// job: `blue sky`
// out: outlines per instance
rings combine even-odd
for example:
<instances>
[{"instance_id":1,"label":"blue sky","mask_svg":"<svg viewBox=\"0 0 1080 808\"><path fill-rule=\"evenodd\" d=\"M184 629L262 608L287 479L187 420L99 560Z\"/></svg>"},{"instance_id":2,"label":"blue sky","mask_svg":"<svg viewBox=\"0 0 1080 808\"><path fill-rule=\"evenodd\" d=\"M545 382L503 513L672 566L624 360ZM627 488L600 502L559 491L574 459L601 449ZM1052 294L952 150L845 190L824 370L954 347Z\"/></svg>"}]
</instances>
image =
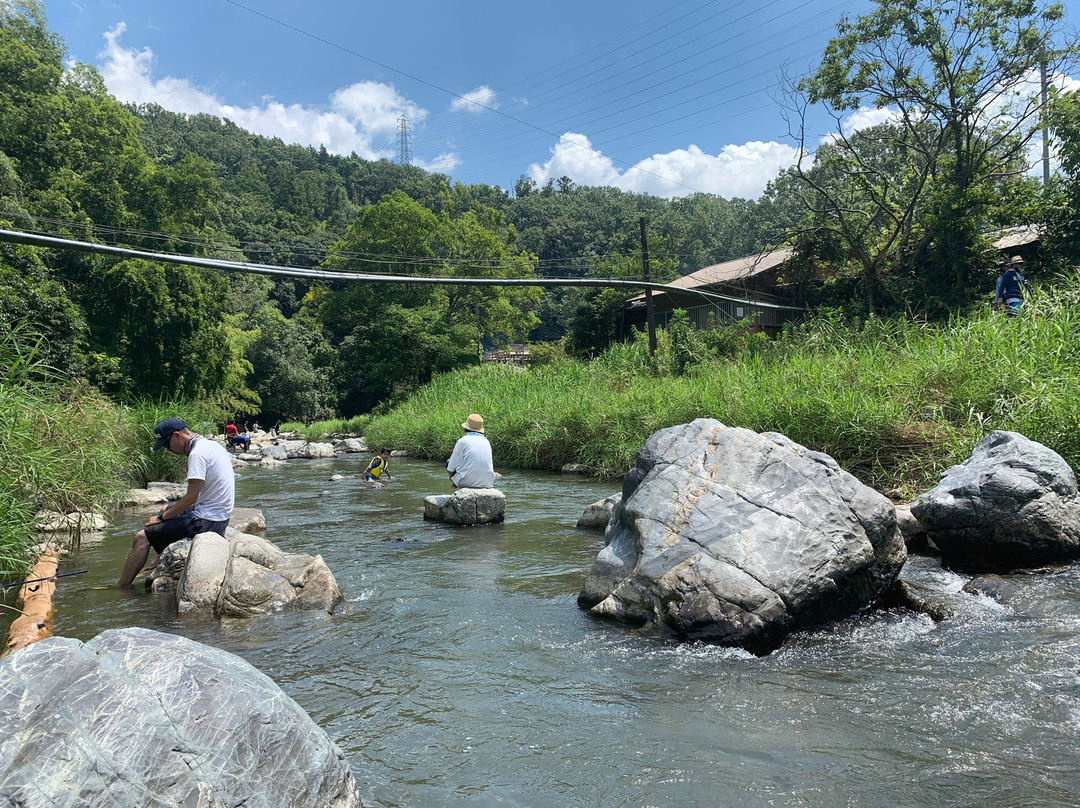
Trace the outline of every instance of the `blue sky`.
<instances>
[{"instance_id":1,"label":"blue sky","mask_svg":"<svg viewBox=\"0 0 1080 808\"><path fill-rule=\"evenodd\" d=\"M187 0L181 3L140 0L45 0L50 28L64 37L71 59L99 67L111 92L124 102L154 102L178 112L205 112L228 118L249 131L370 159L397 157L398 118L409 117L413 162L466 183L491 183L510 189L522 173L542 182L565 175L584 185L610 185L669 197L702 191L755 199L779 169L792 163L796 153L779 99L780 74L803 75L815 64L841 15L856 16L871 9L871 0L673 0L667 3L641 0L550 0L542 4L473 0L469 3L320 0ZM836 123L823 114L809 121L813 138L825 137Z\"/></svg>"}]
</instances>

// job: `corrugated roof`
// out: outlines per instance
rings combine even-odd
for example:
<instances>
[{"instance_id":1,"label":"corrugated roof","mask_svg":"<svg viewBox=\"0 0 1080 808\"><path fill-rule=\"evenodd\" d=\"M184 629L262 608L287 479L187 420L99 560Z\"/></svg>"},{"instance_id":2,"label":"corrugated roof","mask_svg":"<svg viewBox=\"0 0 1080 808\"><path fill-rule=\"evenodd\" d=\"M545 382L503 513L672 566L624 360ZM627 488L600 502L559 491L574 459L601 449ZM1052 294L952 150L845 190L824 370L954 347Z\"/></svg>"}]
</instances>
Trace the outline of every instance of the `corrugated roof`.
<instances>
[{"instance_id":1,"label":"corrugated roof","mask_svg":"<svg viewBox=\"0 0 1080 808\"><path fill-rule=\"evenodd\" d=\"M667 285L675 288L692 289L718 284L730 283L747 279L780 266L791 256L792 250L788 247L761 254L737 259L709 266L673 281Z\"/></svg>"},{"instance_id":2,"label":"corrugated roof","mask_svg":"<svg viewBox=\"0 0 1080 808\"><path fill-rule=\"evenodd\" d=\"M1032 244L1040 240L1042 236L1041 227L1037 225L1028 225L1011 228L1002 232L1001 236L994 241L994 246L997 250L1004 251Z\"/></svg>"},{"instance_id":3,"label":"corrugated roof","mask_svg":"<svg viewBox=\"0 0 1080 808\"><path fill-rule=\"evenodd\" d=\"M783 248L774 251L732 260L703 268L666 284L674 290L679 289L693 290L721 284L732 284L742 280L746 280L777 267L784 263L792 254L791 248ZM644 293L631 298L629 302L644 300ZM653 294L664 294L664 292L656 292Z\"/></svg>"}]
</instances>

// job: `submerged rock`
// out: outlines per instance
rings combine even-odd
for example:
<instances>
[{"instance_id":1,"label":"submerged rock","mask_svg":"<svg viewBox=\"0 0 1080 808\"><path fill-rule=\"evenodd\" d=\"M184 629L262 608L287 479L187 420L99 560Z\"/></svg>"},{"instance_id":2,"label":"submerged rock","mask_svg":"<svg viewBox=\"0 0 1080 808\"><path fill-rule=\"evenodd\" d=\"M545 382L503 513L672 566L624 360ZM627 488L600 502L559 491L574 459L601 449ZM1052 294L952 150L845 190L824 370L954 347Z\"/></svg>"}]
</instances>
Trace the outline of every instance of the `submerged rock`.
<instances>
[{"instance_id":1,"label":"submerged rock","mask_svg":"<svg viewBox=\"0 0 1080 808\"><path fill-rule=\"evenodd\" d=\"M480 489L461 488L448 495L431 495L424 499L424 519L455 525L472 525L504 522L505 515L505 496L498 488Z\"/></svg>"},{"instance_id":2,"label":"submerged rock","mask_svg":"<svg viewBox=\"0 0 1080 808\"><path fill-rule=\"evenodd\" d=\"M1014 432L996 431L979 441L967 461L944 472L937 486L917 498L910 507L913 514L926 528L930 539L941 550L943 562L952 567L976 572L1003 571L1080 558L1080 501L1074 472L1062 457L1045 446Z\"/></svg>"},{"instance_id":3,"label":"submerged rock","mask_svg":"<svg viewBox=\"0 0 1080 808\"><path fill-rule=\"evenodd\" d=\"M4 730L0 735L0 791L9 805L109 808L116 806L310 806L314 808L358 808L362 805L354 777L342 752L310 717L269 678L235 655L181 637L138 628L105 631L87 643L59 637L45 639L0 660L0 709Z\"/></svg>"},{"instance_id":4,"label":"submerged rock","mask_svg":"<svg viewBox=\"0 0 1080 808\"><path fill-rule=\"evenodd\" d=\"M873 601L893 583L907 556L892 503L845 472L829 456L809 450L776 433L755 434L708 418L654 433L639 452L624 481L622 498L607 529L608 544L599 554L577 602L592 615L637 625L658 624L680 639L709 641L764 653L778 646L790 632L850 615Z\"/></svg>"}]
</instances>

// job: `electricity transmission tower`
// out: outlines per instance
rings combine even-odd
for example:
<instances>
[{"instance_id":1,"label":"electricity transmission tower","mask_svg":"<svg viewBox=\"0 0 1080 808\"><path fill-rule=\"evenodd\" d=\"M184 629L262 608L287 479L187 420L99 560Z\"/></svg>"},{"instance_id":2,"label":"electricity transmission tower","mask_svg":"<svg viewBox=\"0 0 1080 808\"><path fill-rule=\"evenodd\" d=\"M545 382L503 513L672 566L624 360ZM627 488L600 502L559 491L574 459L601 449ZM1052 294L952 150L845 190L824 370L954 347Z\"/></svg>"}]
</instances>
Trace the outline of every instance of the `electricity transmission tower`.
<instances>
[{"instance_id":1,"label":"electricity transmission tower","mask_svg":"<svg viewBox=\"0 0 1080 808\"><path fill-rule=\"evenodd\" d=\"M410 120L406 115L402 114L397 120L398 126L398 160L399 164L406 165L411 164L412 156L411 145Z\"/></svg>"}]
</instances>

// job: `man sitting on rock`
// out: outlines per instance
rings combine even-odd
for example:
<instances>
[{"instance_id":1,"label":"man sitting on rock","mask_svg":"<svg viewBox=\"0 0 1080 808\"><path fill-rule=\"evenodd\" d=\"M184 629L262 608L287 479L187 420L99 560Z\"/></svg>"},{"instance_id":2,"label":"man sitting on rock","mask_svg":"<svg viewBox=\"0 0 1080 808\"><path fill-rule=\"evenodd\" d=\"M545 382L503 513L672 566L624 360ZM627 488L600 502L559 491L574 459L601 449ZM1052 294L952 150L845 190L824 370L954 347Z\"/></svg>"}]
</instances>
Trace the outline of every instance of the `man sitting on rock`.
<instances>
[{"instance_id":1,"label":"man sitting on rock","mask_svg":"<svg viewBox=\"0 0 1080 808\"><path fill-rule=\"evenodd\" d=\"M470 414L462 426L466 433L457 441L447 464L447 470L454 489L465 488L475 488L484 489L493 487L495 479L491 446L485 435L483 418L477 414Z\"/></svg>"},{"instance_id":2,"label":"man sitting on rock","mask_svg":"<svg viewBox=\"0 0 1080 808\"><path fill-rule=\"evenodd\" d=\"M156 441L154 451L166 448L174 454L187 456L187 491L181 499L163 507L159 513L151 517L136 535L119 580L119 586L129 586L145 564L151 546L160 555L169 544L206 532L213 532L224 536L234 508L234 477L231 458L223 446L191 431L182 419L168 418L155 426Z\"/></svg>"}]
</instances>

